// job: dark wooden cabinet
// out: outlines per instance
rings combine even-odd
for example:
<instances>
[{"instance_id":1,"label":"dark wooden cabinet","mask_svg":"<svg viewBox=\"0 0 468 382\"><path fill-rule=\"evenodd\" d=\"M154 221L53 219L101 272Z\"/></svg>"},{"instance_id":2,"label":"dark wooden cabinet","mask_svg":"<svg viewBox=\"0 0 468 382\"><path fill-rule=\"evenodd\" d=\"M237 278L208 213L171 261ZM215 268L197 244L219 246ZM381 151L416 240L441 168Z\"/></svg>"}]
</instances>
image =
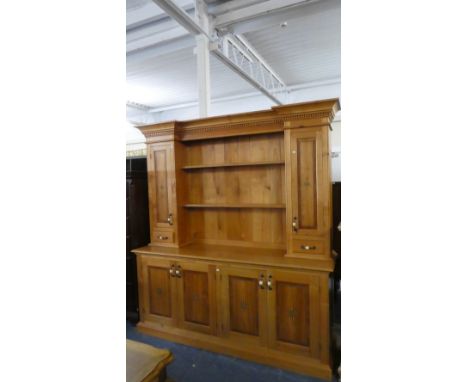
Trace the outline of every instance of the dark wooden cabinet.
<instances>
[{"instance_id":1,"label":"dark wooden cabinet","mask_svg":"<svg viewBox=\"0 0 468 382\"><path fill-rule=\"evenodd\" d=\"M146 158L127 158L126 161L126 305L127 319L131 321L138 321L139 317L137 272L135 255L130 251L150 242L149 231L148 204L148 188Z\"/></svg>"}]
</instances>

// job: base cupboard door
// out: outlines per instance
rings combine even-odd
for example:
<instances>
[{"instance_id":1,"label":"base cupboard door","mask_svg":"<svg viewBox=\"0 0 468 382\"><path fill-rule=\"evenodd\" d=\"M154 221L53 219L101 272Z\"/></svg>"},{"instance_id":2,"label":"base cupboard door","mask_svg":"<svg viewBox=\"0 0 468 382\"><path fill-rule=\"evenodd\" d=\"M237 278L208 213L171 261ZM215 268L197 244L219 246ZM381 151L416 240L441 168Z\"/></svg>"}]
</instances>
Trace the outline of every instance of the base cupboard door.
<instances>
[{"instance_id":1,"label":"base cupboard door","mask_svg":"<svg viewBox=\"0 0 468 382\"><path fill-rule=\"evenodd\" d=\"M320 279L317 275L292 271L274 270L269 273L267 282L268 294L269 340L269 347L279 350L320 359L321 352L320 323Z\"/></svg>"},{"instance_id":2,"label":"base cupboard door","mask_svg":"<svg viewBox=\"0 0 468 382\"><path fill-rule=\"evenodd\" d=\"M267 312L266 277L267 273L266 269L257 269L225 266L227 267L220 267L219 277L220 293L220 304L221 309L220 314L222 318L221 329L222 336L230 339L239 341L239 343L250 343L254 345L267 345L267 323L266 316Z\"/></svg>"},{"instance_id":3,"label":"base cupboard door","mask_svg":"<svg viewBox=\"0 0 468 382\"><path fill-rule=\"evenodd\" d=\"M169 260L153 258L142 256L140 258L139 280L141 295L140 299L142 319L155 322L165 325L175 326L177 317L177 288L174 268L175 264Z\"/></svg>"},{"instance_id":4,"label":"base cupboard door","mask_svg":"<svg viewBox=\"0 0 468 382\"><path fill-rule=\"evenodd\" d=\"M215 265L209 264L180 261L176 263L176 275L179 290L178 297L179 319L178 325L182 328L209 334L216 334L216 310Z\"/></svg>"}]
</instances>

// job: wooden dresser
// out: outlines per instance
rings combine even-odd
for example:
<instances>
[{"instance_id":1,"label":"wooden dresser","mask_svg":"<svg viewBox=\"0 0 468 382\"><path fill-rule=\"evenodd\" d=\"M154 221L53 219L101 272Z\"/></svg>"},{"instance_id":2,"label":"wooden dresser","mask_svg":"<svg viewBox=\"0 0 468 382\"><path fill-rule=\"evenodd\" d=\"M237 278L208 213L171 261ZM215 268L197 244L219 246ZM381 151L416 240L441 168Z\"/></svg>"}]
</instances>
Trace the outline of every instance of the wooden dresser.
<instances>
[{"instance_id":1,"label":"wooden dresser","mask_svg":"<svg viewBox=\"0 0 468 382\"><path fill-rule=\"evenodd\" d=\"M137 256L140 314L139 330L173 341L331 380L329 289L329 277L334 267L331 251L331 229L332 225L329 132L330 124L340 104L337 99L322 101L274 107L270 110L180 122L176 121L139 127L146 138L147 150L150 227L151 241L148 246L134 250Z\"/></svg>"}]
</instances>

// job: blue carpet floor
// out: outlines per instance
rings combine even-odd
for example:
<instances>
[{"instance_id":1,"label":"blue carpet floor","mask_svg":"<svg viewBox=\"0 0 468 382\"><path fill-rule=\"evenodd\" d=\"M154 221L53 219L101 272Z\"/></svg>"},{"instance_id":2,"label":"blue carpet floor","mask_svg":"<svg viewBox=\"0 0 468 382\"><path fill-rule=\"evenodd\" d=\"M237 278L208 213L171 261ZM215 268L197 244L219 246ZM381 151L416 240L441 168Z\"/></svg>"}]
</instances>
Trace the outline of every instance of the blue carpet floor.
<instances>
[{"instance_id":1,"label":"blue carpet floor","mask_svg":"<svg viewBox=\"0 0 468 382\"><path fill-rule=\"evenodd\" d=\"M162 348L170 349L174 356L174 361L169 365L167 370L169 378L174 382L268 382L324 382L321 379L309 377L288 372L279 369L258 364L219 354L197 349L167 341L144 334L137 331L136 327L127 321L127 338L152 345Z\"/></svg>"}]
</instances>

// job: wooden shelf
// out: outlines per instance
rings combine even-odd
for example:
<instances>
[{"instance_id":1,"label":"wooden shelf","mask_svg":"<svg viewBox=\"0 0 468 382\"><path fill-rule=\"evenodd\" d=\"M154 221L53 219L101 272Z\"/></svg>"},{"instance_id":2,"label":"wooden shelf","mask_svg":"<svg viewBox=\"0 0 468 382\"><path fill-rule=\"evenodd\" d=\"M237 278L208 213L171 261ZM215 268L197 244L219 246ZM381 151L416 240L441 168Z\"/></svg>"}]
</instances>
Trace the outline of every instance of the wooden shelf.
<instances>
[{"instance_id":1,"label":"wooden shelf","mask_svg":"<svg viewBox=\"0 0 468 382\"><path fill-rule=\"evenodd\" d=\"M263 204L265 203L250 204L228 203L230 204L220 203L214 204L184 204L183 206L186 208L249 208L254 209L258 208L263 209L285 209L285 204Z\"/></svg>"},{"instance_id":2,"label":"wooden shelf","mask_svg":"<svg viewBox=\"0 0 468 382\"><path fill-rule=\"evenodd\" d=\"M214 168L237 167L252 166L256 166L279 165L283 165L285 164L284 160L282 161L270 161L248 162L230 163L216 164L212 164L190 165L181 167L185 170L205 169Z\"/></svg>"}]
</instances>

